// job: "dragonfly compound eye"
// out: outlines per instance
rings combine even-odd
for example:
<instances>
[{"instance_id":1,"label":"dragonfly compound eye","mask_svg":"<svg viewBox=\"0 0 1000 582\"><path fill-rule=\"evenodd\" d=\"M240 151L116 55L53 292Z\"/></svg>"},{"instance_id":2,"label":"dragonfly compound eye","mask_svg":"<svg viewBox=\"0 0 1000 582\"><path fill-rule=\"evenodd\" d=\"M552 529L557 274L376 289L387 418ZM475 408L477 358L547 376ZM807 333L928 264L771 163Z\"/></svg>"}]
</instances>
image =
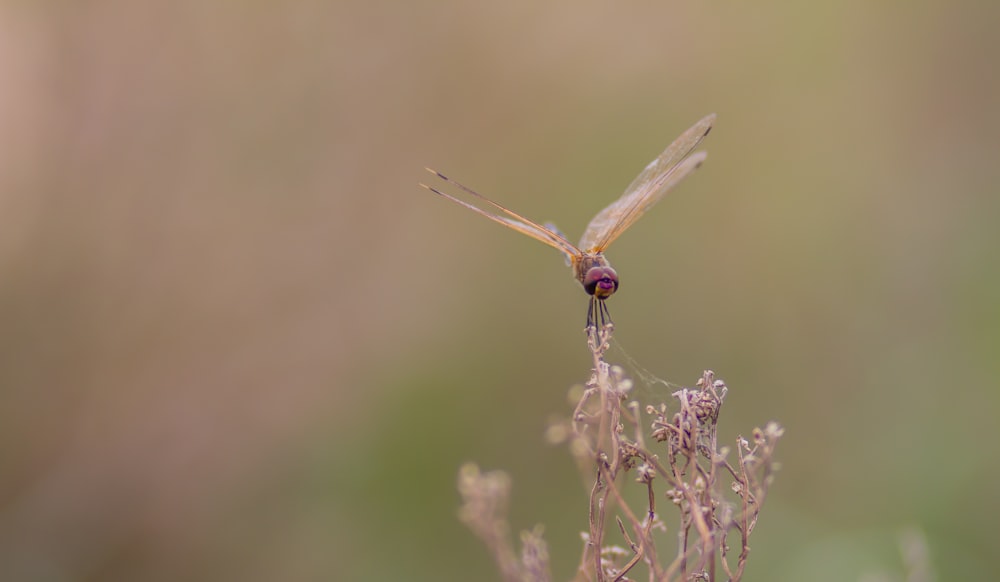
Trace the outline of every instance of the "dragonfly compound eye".
<instances>
[{"instance_id":1,"label":"dragonfly compound eye","mask_svg":"<svg viewBox=\"0 0 1000 582\"><path fill-rule=\"evenodd\" d=\"M614 269L606 266L592 267L584 276L583 286L587 293L603 300L609 297L617 291L619 284L619 280L617 274Z\"/></svg>"}]
</instances>

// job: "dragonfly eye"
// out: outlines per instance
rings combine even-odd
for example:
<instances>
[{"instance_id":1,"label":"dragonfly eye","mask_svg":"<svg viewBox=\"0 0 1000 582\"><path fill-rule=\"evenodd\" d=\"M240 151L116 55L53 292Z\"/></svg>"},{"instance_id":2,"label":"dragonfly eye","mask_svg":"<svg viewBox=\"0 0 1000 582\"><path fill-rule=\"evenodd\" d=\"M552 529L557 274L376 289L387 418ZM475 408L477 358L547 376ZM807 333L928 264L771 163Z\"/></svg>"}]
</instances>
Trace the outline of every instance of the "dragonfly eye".
<instances>
[{"instance_id":1,"label":"dragonfly eye","mask_svg":"<svg viewBox=\"0 0 1000 582\"><path fill-rule=\"evenodd\" d=\"M598 266L588 270L583 281L583 287L588 294L593 295L599 299L603 300L609 297L617 291L619 284L619 280L616 272L612 268L605 266Z\"/></svg>"}]
</instances>

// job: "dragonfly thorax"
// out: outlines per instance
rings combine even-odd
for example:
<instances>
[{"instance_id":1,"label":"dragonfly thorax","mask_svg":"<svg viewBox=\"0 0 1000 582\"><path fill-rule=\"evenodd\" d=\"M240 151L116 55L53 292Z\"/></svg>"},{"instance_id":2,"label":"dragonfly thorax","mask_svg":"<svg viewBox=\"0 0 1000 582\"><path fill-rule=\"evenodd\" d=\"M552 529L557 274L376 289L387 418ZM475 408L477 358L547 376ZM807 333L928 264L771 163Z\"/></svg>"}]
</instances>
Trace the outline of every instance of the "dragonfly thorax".
<instances>
[{"instance_id":1,"label":"dragonfly thorax","mask_svg":"<svg viewBox=\"0 0 1000 582\"><path fill-rule=\"evenodd\" d=\"M576 266L577 277L587 293L601 300L606 299L616 292L619 286L619 281L617 273L600 252L594 254L587 254L580 258Z\"/></svg>"}]
</instances>

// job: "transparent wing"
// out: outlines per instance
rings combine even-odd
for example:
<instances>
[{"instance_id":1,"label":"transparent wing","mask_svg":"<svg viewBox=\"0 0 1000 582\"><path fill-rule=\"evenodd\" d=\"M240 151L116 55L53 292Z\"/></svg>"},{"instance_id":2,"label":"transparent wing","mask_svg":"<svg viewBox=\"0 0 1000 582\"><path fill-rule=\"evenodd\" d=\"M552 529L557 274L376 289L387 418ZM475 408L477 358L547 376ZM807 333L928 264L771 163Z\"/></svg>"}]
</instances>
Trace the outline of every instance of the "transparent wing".
<instances>
[{"instance_id":1,"label":"transparent wing","mask_svg":"<svg viewBox=\"0 0 1000 582\"><path fill-rule=\"evenodd\" d=\"M550 229L520 215L485 197L465 186L432 169L426 169L440 178L498 210L507 216L500 215L486 210L445 193L433 187L421 183L420 185L434 193L500 224L526 235L563 252L570 259L583 254L559 232Z\"/></svg>"},{"instance_id":2,"label":"transparent wing","mask_svg":"<svg viewBox=\"0 0 1000 582\"><path fill-rule=\"evenodd\" d=\"M699 121L670 144L663 153L650 163L628 187L620 198L597 214L589 224L580 242L580 248L589 252L602 251L627 229L647 210L655 204L678 183L705 160L706 154L701 152L688 157L710 131L716 118L715 114L710 114Z\"/></svg>"}]
</instances>

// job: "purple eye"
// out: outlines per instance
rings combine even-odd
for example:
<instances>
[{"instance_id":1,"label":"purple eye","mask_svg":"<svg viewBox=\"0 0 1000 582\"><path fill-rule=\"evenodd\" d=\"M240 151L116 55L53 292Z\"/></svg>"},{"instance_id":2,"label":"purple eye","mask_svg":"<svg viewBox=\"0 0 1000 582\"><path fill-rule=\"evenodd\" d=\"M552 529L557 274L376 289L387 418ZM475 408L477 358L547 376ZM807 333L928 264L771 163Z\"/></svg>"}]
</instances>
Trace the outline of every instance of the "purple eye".
<instances>
[{"instance_id":1,"label":"purple eye","mask_svg":"<svg viewBox=\"0 0 1000 582\"><path fill-rule=\"evenodd\" d=\"M612 268L604 266L605 267L594 267L588 270L583 281L583 286L587 293L596 297L602 300L608 298L617 291L619 284L619 280L616 272Z\"/></svg>"}]
</instances>

